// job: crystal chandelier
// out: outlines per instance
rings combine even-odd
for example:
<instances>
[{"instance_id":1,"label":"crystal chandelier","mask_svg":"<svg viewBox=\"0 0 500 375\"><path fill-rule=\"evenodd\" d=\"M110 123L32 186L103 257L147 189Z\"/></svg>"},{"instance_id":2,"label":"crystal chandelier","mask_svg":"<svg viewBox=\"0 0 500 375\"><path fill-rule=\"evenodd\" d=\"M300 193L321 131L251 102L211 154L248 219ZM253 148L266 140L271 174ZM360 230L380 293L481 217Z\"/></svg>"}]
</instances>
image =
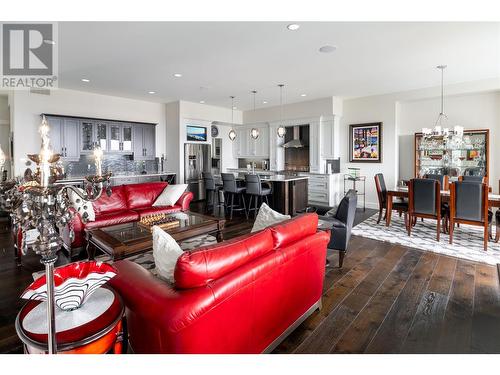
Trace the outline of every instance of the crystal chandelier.
<instances>
[{"instance_id":1,"label":"crystal chandelier","mask_svg":"<svg viewBox=\"0 0 500 375\"><path fill-rule=\"evenodd\" d=\"M23 179L8 180L3 176L0 183L0 208L10 213L16 233L21 232L22 238L20 246L24 255L30 247L37 254L41 256L41 263L44 264L47 283L47 306L48 350L49 354L57 353L55 321L54 286L53 275L54 265L58 257L57 253L61 248L63 241L60 233L68 227L70 239L75 238L71 224L74 213L70 210L71 202L68 194L71 191L83 200L92 202L100 198L104 189L109 197L111 193L110 182L111 173L102 174L102 150L98 148L94 151L96 174L86 177L86 184L84 192L70 185L55 184L64 174L62 167L58 163L61 155L53 153L50 147L49 126L44 116L39 130L41 138L41 149L39 154L29 154L28 158L35 163L37 167L34 173L27 169ZM32 243L28 244L26 240L26 233L31 230L35 230L38 234L36 240ZM85 222L87 217L81 217Z\"/></svg>"},{"instance_id":2,"label":"crystal chandelier","mask_svg":"<svg viewBox=\"0 0 500 375\"><path fill-rule=\"evenodd\" d=\"M444 70L448 66L444 65L440 65L435 67L441 71L441 110L435 123L433 129L429 128L423 128L422 133L424 140L430 140L434 138L442 138L449 141L453 141L458 142L463 136L464 128L460 126L456 126L452 129L449 128L448 123L448 118L444 111Z\"/></svg>"}]
</instances>

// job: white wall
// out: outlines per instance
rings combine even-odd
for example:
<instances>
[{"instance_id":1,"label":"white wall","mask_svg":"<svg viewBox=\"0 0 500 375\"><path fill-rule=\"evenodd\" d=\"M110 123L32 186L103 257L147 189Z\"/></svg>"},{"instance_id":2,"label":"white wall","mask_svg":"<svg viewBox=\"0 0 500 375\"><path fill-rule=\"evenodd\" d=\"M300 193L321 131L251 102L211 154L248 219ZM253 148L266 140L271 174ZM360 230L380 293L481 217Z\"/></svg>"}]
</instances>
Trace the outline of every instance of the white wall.
<instances>
[{"instance_id":1,"label":"white wall","mask_svg":"<svg viewBox=\"0 0 500 375\"><path fill-rule=\"evenodd\" d=\"M6 157L6 163L4 167L6 168L10 175L9 149L10 150L9 142L10 128L10 114L8 104L8 96L0 96L0 145Z\"/></svg>"},{"instance_id":2,"label":"white wall","mask_svg":"<svg viewBox=\"0 0 500 375\"><path fill-rule=\"evenodd\" d=\"M14 102L11 127L14 134L14 153L15 173L19 176L24 170L23 161L28 153L34 153L39 151L40 141L38 130L40 123L40 114L45 113L76 116L101 118L119 120L157 123L156 130L156 152L158 156L166 152L166 121L165 104L155 103L124 98L71 90L60 89L52 90L50 95L32 94L28 91L17 91L11 94L11 98Z\"/></svg>"},{"instance_id":3,"label":"white wall","mask_svg":"<svg viewBox=\"0 0 500 375\"><path fill-rule=\"evenodd\" d=\"M396 116L398 104L393 95L385 95L383 96L377 96L345 100L343 104L343 117L340 123L340 149L341 173L347 173L347 167L353 167L360 168L360 174L366 177L366 206L373 208L378 207L378 201L374 181L374 175L383 172L387 186L395 186L397 179L398 152L397 127ZM373 123L371 122L382 122L382 163L349 163L349 124ZM362 206L362 196L358 201L358 206ZM357 189L363 190L358 184Z\"/></svg>"},{"instance_id":4,"label":"white wall","mask_svg":"<svg viewBox=\"0 0 500 375\"><path fill-rule=\"evenodd\" d=\"M459 125L467 129L490 129L490 143L489 158L490 184L496 192L498 188L500 157L500 92L482 93L445 97L445 111L449 119L449 126ZM399 173L401 178L413 178L413 168L414 162L412 153L403 152L403 150L410 147L413 151L413 140L415 132L420 132L423 126L432 128L440 110L440 98L401 102L401 116L399 129L400 145Z\"/></svg>"}]
</instances>

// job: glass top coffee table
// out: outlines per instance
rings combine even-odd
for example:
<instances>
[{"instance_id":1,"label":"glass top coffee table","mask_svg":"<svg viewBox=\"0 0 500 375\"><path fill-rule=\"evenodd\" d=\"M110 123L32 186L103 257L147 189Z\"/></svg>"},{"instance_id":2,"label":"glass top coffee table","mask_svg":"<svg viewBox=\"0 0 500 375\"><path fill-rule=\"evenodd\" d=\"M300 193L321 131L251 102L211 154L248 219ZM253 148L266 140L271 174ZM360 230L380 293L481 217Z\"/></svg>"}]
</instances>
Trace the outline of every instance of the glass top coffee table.
<instances>
[{"instance_id":1,"label":"glass top coffee table","mask_svg":"<svg viewBox=\"0 0 500 375\"><path fill-rule=\"evenodd\" d=\"M100 228L85 231L87 240L87 251L89 259L94 259L96 250L99 250L110 256L113 260L122 259L140 253L148 251L152 249L152 235L151 230L142 226L137 222L132 222ZM223 241L222 231L224 228L225 220L221 218L213 217L191 212L184 212L168 214L179 221L179 225L165 230L168 233L178 242L204 234L215 233L218 242Z\"/></svg>"}]
</instances>

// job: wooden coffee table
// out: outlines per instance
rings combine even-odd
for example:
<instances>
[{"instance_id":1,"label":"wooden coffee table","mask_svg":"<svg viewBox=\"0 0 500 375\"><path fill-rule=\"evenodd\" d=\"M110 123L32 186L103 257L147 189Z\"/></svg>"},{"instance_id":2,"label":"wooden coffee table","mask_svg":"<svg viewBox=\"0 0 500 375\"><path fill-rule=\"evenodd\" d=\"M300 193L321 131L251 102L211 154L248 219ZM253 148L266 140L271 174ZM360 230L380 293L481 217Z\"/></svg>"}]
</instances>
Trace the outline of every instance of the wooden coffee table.
<instances>
[{"instance_id":1,"label":"wooden coffee table","mask_svg":"<svg viewBox=\"0 0 500 375\"><path fill-rule=\"evenodd\" d=\"M86 230L87 247L87 251L89 259L94 259L96 249L100 250L111 257L114 260L121 259L144 252L148 251L152 249L152 234L150 230L141 226L136 222L132 222L95 229ZM215 233L218 243L223 240L222 230L224 229L225 220L221 218L213 217L187 211L170 214L180 220L180 225L166 230L176 241L181 241L204 234Z\"/></svg>"}]
</instances>

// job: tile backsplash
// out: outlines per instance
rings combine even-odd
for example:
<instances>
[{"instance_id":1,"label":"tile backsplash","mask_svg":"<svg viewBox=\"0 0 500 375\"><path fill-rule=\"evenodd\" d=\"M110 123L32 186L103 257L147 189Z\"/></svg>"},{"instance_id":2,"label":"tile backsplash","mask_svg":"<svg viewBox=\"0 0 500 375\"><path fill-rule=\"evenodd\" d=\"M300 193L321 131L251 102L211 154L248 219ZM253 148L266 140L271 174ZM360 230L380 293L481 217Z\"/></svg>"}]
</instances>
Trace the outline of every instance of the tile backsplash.
<instances>
[{"instance_id":1,"label":"tile backsplash","mask_svg":"<svg viewBox=\"0 0 500 375\"><path fill-rule=\"evenodd\" d=\"M127 155L105 154L102 166L103 172L112 172L114 176L121 175L126 175L141 174L144 170L148 173L157 173L159 169L159 161L157 157L155 161L136 161L132 160L132 156ZM73 177L79 177L95 173L95 169L94 158L92 154L85 154L80 156L79 161L73 162L63 162L66 174L68 178Z\"/></svg>"}]
</instances>

